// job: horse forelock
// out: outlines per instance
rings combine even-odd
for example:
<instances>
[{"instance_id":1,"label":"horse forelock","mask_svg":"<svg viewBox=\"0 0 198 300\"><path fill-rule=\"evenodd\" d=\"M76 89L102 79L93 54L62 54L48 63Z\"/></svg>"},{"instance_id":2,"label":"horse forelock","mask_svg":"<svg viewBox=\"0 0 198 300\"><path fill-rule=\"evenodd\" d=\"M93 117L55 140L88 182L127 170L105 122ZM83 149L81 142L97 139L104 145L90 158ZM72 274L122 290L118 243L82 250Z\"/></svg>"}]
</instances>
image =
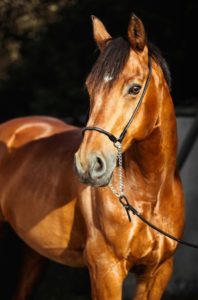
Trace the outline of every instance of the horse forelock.
<instances>
[{"instance_id":1,"label":"horse forelock","mask_svg":"<svg viewBox=\"0 0 198 300\"><path fill-rule=\"evenodd\" d=\"M121 37L113 39L109 42L104 50L100 54L89 75L87 79L87 84L91 86L92 91L97 92L102 86L106 89L110 89L117 79L119 75L122 71L128 60L131 48L129 42ZM171 89L171 77L169 68L167 63L160 51L156 46L151 43L148 43L149 54L156 62L161 68L163 72L166 81L168 85L169 89Z\"/></svg>"},{"instance_id":2,"label":"horse forelock","mask_svg":"<svg viewBox=\"0 0 198 300\"><path fill-rule=\"evenodd\" d=\"M97 91L103 84L105 88L110 88L117 79L119 74L123 69L129 57L130 51L130 44L125 40L121 37L112 40L108 43L106 47L101 53L99 57L93 67L87 79L87 84L91 86L92 90Z\"/></svg>"}]
</instances>

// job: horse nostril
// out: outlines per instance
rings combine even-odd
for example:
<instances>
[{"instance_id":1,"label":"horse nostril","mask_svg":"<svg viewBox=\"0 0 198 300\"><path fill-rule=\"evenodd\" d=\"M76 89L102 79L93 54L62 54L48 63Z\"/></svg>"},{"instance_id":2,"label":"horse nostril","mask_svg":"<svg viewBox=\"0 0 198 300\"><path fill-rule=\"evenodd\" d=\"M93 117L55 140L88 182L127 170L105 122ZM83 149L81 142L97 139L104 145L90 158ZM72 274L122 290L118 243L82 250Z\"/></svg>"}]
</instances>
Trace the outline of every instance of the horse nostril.
<instances>
[{"instance_id":1,"label":"horse nostril","mask_svg":"<svg viewBox=\"0 0 198 300\"><path fill-rule=\"evenodd\" d=\"M92 177L96 177L98 178L104 174L106 170L106 165L105 160L101 157L97 157L99 156L95 157L92 167Z\"/></svg>"},{"instance_id":2,"label":"horse nostril","mask_svg":"<svg viewBox=\"0 0 198 300\"><path fill-rule=\"evenodd\" d=\"M94 168L96 172L101 172L103 169L103 162L101 158L97 157L96 158L96 162Z\"/></svg>"}]
</instances>

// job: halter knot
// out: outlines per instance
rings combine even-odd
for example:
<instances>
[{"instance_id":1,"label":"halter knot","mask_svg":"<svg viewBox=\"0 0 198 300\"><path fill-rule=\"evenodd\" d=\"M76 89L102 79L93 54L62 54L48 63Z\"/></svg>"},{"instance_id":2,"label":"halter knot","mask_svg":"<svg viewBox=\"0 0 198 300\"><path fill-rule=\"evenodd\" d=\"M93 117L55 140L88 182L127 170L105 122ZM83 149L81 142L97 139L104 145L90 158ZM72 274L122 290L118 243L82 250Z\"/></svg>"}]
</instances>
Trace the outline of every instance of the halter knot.
<instances>
[{"instance_id":1,"label":"halter knot","mask_svg":"<svg viewBox=\"0 0 198 300\"><path fill-rule=\"evenodd\" d=\"M131 210L130 205L126 196L125 195L121 195L119 198L119 200L122 205L126 211L129 221L130 222L131 222L131 218L130 213Z\"/></svg>"}]
</instances>

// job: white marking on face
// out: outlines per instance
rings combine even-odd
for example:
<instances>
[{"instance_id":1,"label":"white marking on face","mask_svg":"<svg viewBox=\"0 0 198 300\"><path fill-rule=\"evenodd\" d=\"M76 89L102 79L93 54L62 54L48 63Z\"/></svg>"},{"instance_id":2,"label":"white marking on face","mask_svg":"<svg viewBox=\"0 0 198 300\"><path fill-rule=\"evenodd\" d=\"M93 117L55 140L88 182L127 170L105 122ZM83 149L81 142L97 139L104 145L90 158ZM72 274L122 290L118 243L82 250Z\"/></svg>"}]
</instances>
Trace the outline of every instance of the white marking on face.
<instances>
[{"instance_id":1,"label":"white marking on face","mask_svg":"<svg viewBox=\"0 0 198 300\"><path fill-rule=\"evenodd\" d=\"M109 74L105 74L103 79L105 83L106 82L110 82L109 81L113 80L113 76L112 76Z\"/></svg>"}]
</instances>

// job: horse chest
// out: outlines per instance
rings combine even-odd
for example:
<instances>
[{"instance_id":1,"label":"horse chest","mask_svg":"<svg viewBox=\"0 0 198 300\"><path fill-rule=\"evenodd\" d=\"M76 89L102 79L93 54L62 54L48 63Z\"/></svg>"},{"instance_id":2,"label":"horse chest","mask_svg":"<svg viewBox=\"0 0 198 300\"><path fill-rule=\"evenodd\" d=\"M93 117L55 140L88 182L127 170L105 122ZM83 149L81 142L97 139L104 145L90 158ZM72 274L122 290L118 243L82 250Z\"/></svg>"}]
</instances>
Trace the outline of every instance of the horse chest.
<instances>
[{"instance_id":1,"label":"horse chest","mask_svg":"<svg viewBox=\"0 0 198 300\"><path fill-rule=\"evenodd\" d=\"M111 205L106 205L105 210L103 207L103 212L97 216L97 228L99 227L101 233L105 240L110 246L117 257L122 258L129 260L134 260L140 259L147 256L152 252L154 245L154 238L149 228L148 228L138 220L136 216L131 215L132 221L133 222L129 222L127 215L125 210L119 202L115 202Z\"/></svg>"}]
</instances>

